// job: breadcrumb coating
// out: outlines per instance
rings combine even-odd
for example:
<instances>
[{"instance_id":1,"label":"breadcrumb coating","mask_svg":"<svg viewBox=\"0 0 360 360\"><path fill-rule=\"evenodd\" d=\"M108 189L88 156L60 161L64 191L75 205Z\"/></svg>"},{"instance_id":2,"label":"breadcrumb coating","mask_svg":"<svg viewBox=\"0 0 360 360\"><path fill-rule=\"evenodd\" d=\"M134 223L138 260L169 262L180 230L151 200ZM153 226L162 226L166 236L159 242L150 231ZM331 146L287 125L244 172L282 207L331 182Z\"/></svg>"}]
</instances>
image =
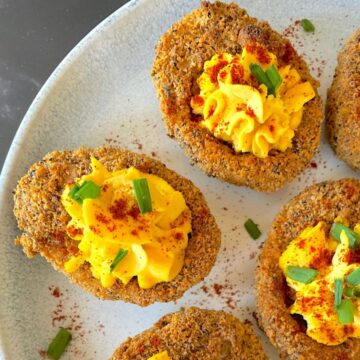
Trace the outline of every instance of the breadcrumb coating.
<instances>
[{"instance_id":1,"label":"breadcrumb coating","mask_svg":"<svg viewBox=\"0 0 360 360\"><path fill-rule=\"evenodd\" d=\"M261 22L249 16L246 11L233 4L202 2L200 7L172 26L161 38L157 46L151 75L160 101L160 107L168 133L178 141L190 159L209 175L237 185L244 185L259 191L275 191L291 180L304 170L318 147L320 139L320 128L323 118L321 99L318 95L304 106L303 118L293 140L293 146L284 152L274 151L265 159L259 158L250 153L236 154L229 145L216 138L199 125L199 119L193 115L190 105L191 97L200 93L196 81L203 70L203 64L215 54L221 52L227 52L233 54L241 54L242 48L247 43L256 41L266 46L268 50L276 55L280 66L291 64L299 73L303 81L309 81L315 90L319 84L311 76L305 62L296 52L289 41L273 30L267 22Z\"/></svg>"},{"instance_id":2,"label":"breadcrumb coating","mask_svg":"<svg viewBox=\"0 0 360 360\"><path fill-rule=\"evenodd\" d=\"M153 355L166 350L172 360L262 360L268 359L264 352L261 344L250 323L243 324L235 317L223 311L208 310L192 307L175 313L165 315L155 323L153 327L134 337L128 339L115 351L110 360L146 360Z\"/></svg>"},{"instance_id":3,"label":"breadcrumb coating","mask_svg":"<svg viewBox=\"0 0 360 360\"><path fill-rule=\"evenodd\" d=\"M328 93L326 108L326 122L329 141L336 155L351 167L356 170L360 170L360 145L359 141L360 133L360 29L358 29L347 41L338 55L338 64L334 76L333 81Z\"/></svg>"},{"instance_id":4,"label":"breadcrumb coating","mask_svg":"<svg viewBox=\"0 0 360 360\"><path fill-rule=\"evenodd\" d=\"M157 301L162 302L174 301L182 296L185 291L200 281L208 274L215 262L220 245L220 232L203 196L193 183L170 170L162 163L147 156L116 148L100 148L93 150L84 148L72 151L54 151L45 156L43 160L33 165L28 172L18 183L14 198L15 202L14 213L17 219L19 228L24 233L16 239L16 243L22 246L26 256L31 257L39 253L51 263L54 268L65 273L71 281L102 299L121 300L145 306ZM66 226L70 218L60 200L61 195L66 184L79 177L90 172L90 156L95 156L110 172L133 166L144 172L151 173L164 179L176 190L181 191L192 214L192 233L186 250L184 266L178 276L173 280L169 282L160 283L149 289L140 289L135 277L125 286L118 280L111 288L102 287L100 281L92 276L88 262L83 264L75 273L68 274L64 270L64 263L77 252L77 241L71 239L66 233Z\"/></svg>"},{"instance_id":5,"label":"breadcrumb coating","mask_svg":"<svg viewBox=\"0 0 360 360\"><path fill-rule=\"evenodd\" d=\"M329 346L316 342L306 334L305 323L290 315L288 308L289 302L285 278L279 266L279 258L289 243L301 233L306 227L314 226L321 221L325 222L329 229L337 216L342 216L349 220L349 226L353 226L360 221L359 209L360 205L360 182L354 179L343 179L343 180L323 182L307 188L284 206L273 222L258 260L258 267L256 271L256 304L259 324L263 329L272 343L279 351L282 358L309 360L354 360L360 358L360 339L350 338L341 345Z\"/></svg>"}]
</instances>

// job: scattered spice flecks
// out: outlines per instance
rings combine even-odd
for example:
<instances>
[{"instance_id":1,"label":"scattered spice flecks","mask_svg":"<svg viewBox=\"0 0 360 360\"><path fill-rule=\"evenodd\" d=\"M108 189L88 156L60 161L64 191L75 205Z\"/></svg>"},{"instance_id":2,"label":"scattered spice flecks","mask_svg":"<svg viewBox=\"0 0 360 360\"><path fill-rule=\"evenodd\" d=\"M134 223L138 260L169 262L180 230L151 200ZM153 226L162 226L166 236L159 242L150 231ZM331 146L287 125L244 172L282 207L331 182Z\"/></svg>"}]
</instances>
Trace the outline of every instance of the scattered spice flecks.
<instances>
[{"instance_id":1,"label":"scattered spice flecks","mask_svg":"<svg viewBox=\"0 0 360 360\"><path fill-rule=\"evenodd\" d=\"M138 150L142 150L143 149L143 145L142 144L138 139L134 139L132 142L132 144L136 146Z\"/></svg>"},{"instance_id":2,"label":"scattered spice flecks","mask_svg":"<svg viewBox=\"0 0 360 360\"><path fill-rule=\"evenodd\" d=\"M107 144L112 146L119 145L119 143L118 139L112 138L105 138L105 141Z\"/></svg>"},{"instance_id":3,"label":"scattered spice flecks","mask_svg":"<svg viewBox=\"0 0 360 360\"><path fill-rule=\"evenodd\" d=\"M216 294L219 295L221 295L223 287L223 285L215 283L214 282L213 287L214 289Z\"/></svg>"},{"instance_id":4,"label":"scattered spice flecks","mask_svg":"<svg viewBox=\"0 0 360 360\"><path fill-rule=\"evenodd\" d=\"M56 298L58 298L63 295L60 291L59 287L49 287L49 291L50 291L52 296Z\"/></svg>"},{"instance_id":5,"label":"scattered spice flecks","mask_svg":"<svg viewBox=\"0 0 360 360\"><path fill-rule=\"evenodd\" d=\"M205 294L208 299L212 298L215 296L219 297L224 303L227 307L234 310L237 306L239 292L238 294L234 289L235 285L232 284L229 280L225 280L225 282L221 284L217 282L214 283L210 286L205 284L200 287L204 295ZM206 300L200 303L200 305L205 305ZM197 293L193 293L194 295Z\"/></svg>"},{"instance_id":6,"label":"scattered spice flecks","mask_svg":"<svg viewBox=\"0 0 360 360\"><path fill-rule=\"evenodd\" d=\"M88 340L88 336L94 331L90 329L85 329L84 321L81 319L80 310L80 306L72 300L68 293L67 288L64 294L57 285L48 287L50 295L57 300L55 307L51 314L51 324L56 329L63 327L69 330L72 335L72 341L67 351L75 358L86 356L86 352L83 350L86 346ZM98 322L94 329L97 334L105 335L105 326L99 322ZM41 348L38 352L41 358L47 358L47 351Z\"/></svg>"},{"instance_id":7,"label":"scattered spice flecks","mask_svg":"<svg viewBox=\"0 0 360 360\"><path fill-rule=\"evenodd\" d=\"M257 253L254 251L252 252L250 252L249 257L250 261L251 260L255 258Z\"/></svg>"},{"instance_id":8,"label":"scattered spice flecks","mask_svg":"<svg viewBox=\"0 0 360 360\"><path fill-rule=\"evenodd\" d=\"M38 352L40 357L44 359L48 358L47 357L47 351L45 350L39 350Z\"/></svg>"},{"instance_id":9,"label":"scattered spice flecks","mask_svg":"<svg viewBox=\"0 0 360 360\"><path fill-rule=\"evenodd\" d=\"M203 292L207 294L209 292L209 288L205 285L204 285L200 288L204 291Z\"/></svg>"},{"instance_id":10,"label":"scattered spice flecks","mask_svg":"<svg viewBox=\"0 0 360 360\"><path fill-rule=\"evenodd\" d=\"M318 57L319 51L319 45L320 39L316 36L316 32L314 33L309 33L305 32L301 24L301 20L296 20L290 19L291 23L283 30L282 35L290 40L292 44L300 54L306 61L312 73L318 78L322 76L326 64L325 60ZM304 49L306 44L308 44L308 41L311 41L311 48Z\"/></svg>"}]
</instances>

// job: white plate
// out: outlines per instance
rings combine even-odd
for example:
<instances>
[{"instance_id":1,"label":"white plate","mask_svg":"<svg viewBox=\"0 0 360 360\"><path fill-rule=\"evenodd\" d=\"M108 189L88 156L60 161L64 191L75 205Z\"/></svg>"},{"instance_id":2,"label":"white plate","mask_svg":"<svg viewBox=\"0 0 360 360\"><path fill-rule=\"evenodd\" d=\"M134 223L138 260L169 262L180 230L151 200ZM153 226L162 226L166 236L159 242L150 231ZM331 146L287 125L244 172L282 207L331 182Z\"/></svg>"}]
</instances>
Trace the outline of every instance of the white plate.
<instances>
[{"instance_id":1,"label":"white plate","mask_svg":"<svg viewBox=\"0 0 360 360\"><path fill-rule=\"evenodd\" d=\"M59 327L72 325L74 338L64 359L106 359L123 340L147 328L163 314L189 305L228 310L240 318L253 320L254 298L252 290L256 256L264 236L258 242L251 240L243 228L244 220L251 218L258 222L262 231L266 234L273 218L283 204L307 185L318 181L357 175L335 159L323 138L320 152L316 157L317 168L309 168L290 185L273 194L260 194L245 188L236 187L205 176L197 167L192 167L177 143L166 136L154 90L149 76L155 45L161 35L169 26L198 5L198 1L143 0L132 2L114 13L87 36L66 58L47 81L27 113L15 138L4 166L0 186L0 291L1 295L0 308L0 357L11 360L39 359L39 350L45 349ZM177 172L191 179L203 191L222 231L222 247L216 264L208 278L202 283L190 290L178 303L158 304L145 308L120 302L100 301L71 284L40 257L27 261L20 248L14 246L14 239L19 234L12 212L12 192L18 180L33 162L40 160L47 152L56 149L76 148L81 145L93 147L110 143L118 145L137 151L140 143L145 153L155 152L157 157ZM280 0L264 1L242 0L241 4L252 15L269 21L275 29L281 32L296 19L309 18L315 23L315 34L304 33L299 26L292 36L293 44L301 54L305 54L316 77L319 66L322 73L320 94L324 98L333 74L337 52L344 41L359 25L360 4L359 0L325 1L304 0L300 2ZM263 337L267 352L272 359L277 359L276 353ZM57 286L63 295L55 298L50 292ZM213 284L222 284L221 294L216 294ZM203 285L209 289L207 294L202 290ZM52 323L54 316L60 318Z\"/></svg>"}]
</instances>

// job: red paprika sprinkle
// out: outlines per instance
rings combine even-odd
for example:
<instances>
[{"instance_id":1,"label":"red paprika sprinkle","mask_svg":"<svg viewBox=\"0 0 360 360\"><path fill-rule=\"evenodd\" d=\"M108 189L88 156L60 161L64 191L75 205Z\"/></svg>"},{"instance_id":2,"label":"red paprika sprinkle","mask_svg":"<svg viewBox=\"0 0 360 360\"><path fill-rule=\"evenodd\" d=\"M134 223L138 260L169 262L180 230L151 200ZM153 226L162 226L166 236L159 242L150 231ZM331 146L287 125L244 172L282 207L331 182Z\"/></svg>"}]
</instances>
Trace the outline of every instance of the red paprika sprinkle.
<instances>
[{"instance_id":1,"label":"red paprika sprinkle","mask_svg":"<svg viewBox=\"0 0 360 360\"><path fill-rule=\"evenodd\" d=\"M210 81L213 83L217 83L217 77L221 69L227 65L228 63L227 61L223 60L220 61L212 67L207 70L209 74L210 78Z\"/></svg>"}]
</instances>

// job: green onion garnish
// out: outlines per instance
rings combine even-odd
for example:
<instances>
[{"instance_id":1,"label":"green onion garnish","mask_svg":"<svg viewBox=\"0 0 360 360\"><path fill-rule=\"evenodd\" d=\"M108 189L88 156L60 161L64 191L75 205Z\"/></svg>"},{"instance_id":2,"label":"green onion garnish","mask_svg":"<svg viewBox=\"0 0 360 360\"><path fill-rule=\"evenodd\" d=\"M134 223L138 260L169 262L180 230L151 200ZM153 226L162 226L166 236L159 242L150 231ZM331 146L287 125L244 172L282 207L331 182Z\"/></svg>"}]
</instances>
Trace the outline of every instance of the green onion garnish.
<instances>
[{"instance_id":1,"label":"green onion garnish","mask_svg":"<svg viewBox=\"0 0 360 360\"><path fill-rule=\"evenodd\" d=\"M278 71L274 65L272 64L271 64L266 71L266 74L273 85L275 92L281 84L282 83L282 79Z\"/></svg>"},{"instance_id":2,"label":"green onion garnish","mask_svg":"<svg viewBox=\"0 0 360 360\"><path fill-rule=\"evenodd\" d=\"M143 214L152 211L152 205L150 192L147 179L145 178L141 178L143 179L137 179L133 180L133 186L135 194L136 199L141 213Z\"/></svg>"},{"instance_id":3,"label":"green onion garnish","mask_svg":"<svg viewBox=\"0 0 360 360\"><path fill-rule=\"evenodd\" d=\"M80 186L76 183L75 183L69 192L68 195L71 199L75 199L75 195L80 188Z\"/></svg>"},{"instance_id":4,"label":"green onion garnish","mask_svg":"<svg viewBox=\"0 0 360 360\"><path fill-rule=\"evenodd\" d=\"M87 199L88 198L95 199L100 193L100 188L97 184L92 181L84 181L80 187L76 182L69 192L68 195L70 198L76 201L80 204L82 204L83 200Z\"/></svg>"},{"instance_id":5,"label":"green onion garnish","mask_svg":"<svg viewBox=\"0 0 360 360\"><path fill-rule=\"evenodd\" d=\"M354 296L354 288L349 287L345 287L343 290L343 292L345 296L350 298Z\"/></svg>"},{"instance_id":6,"label":"green onion garnish","mask_svg":"<svg viewBox=\"0 0 360 360\"><path fill-rule=\"evenodd\" d=\"M110 273L113 272L113 271L116 267L121 261L128 253L128 250L122 249L120 249L114 259L111 265L110 266Z\"/></svg>"},{"instance_id":7,"label":"green onion garnish","mask_svg":"<svg viewBox=\"0 0 360 360\"><path fill-rule=\"evenodd\" d=\"M350 298L360 298L360 290L356 289L352 287L345 287L343 291L344 295Z\"/></svg>"},{"instance_id":8,"label":"green onion garnish","mask_svg":"<svg viewBox=\"0 0 360 360\"><path fill-rule=\"evenodd\" d=\"M360 244L360 235L348 227L340 223L334 223L331 228L330 233L333 238L337 241L340 242L340 236L343 230L344 231L346 235L349 240L349 244L350 248L353 248Z\"/></svg>"},{"instance_id":9,"label":"green onion garnish","mask_svg":"<svg viewBox=\"0 0 360 360\"><path fill-rule=\"evenodd\" d=\"M311 21L305 18L301 20L301 24L303 28L306 32L313 32L315 28L314 27L314 26Z\"/></svg>"},{"instance_id":10,"label":"green onion garnish","mask_svg":"<svg viewBox=\"0 0 360 360\"><path fill-rule=\"evenodd\" d=\"M342 300L339 306L335 309L338 315L339 322L342 324L346 324L353 323L354 321L354 307L352 301L353 300L347 299L346 300Z\"/></svg>"},{"instance_id":11,"label":"green onion garnish","mask_svg":"<svg viewBox=\"0 0 360 360\"><path fill-rule=\"evenodd\" d=\"M353 286L356 286L360 284L360 268L358 268L351 273L345 278L347 283Z\"/></svg>"},{"instance_id":12,"label":"green onion garnish","mask_svg":"<svg viewBox=\"0 0 360 360\"><path fill-rule=\"evenodd\" d=\"M335 279L334 284L334 295L335 301L334 299L335 307L338 307L340 304L342 299L343 287L343 280L341 279Z\"/></svg>"},{"instance_id":13,"label":"green onion garnish","mask_svg":"<svg viewBox=\"0 0 360 360\"><path fill-rule=\"evenodd\" d=\"M308 284L310 283L315 279L319 272L316 270L309 268L294 266L288 266L286 270L286 276L292 279L293 280Z\"/></svg>"},{"instance_id":14,"label":"green onion garnish","mask_svg":"<svg viewBox=\"0 0 360 360\"><path fill-rule=\"evenodd\" d=\"M56 360L60 359L61 356L65 350L65 349L72 337L71 333L66 329L62 328L60 328L57 334L50 344L47 351L47 354L50 359Z\"/></svg>"},{"instance_id":15,"label":"green onion garnish","mask_svg":"<svg viewBox=\"0 0 360 360\"><path fill-rule=\"evenodd\" d=\"M254 223L252 219L248 219L244 224L244 226L248 233L254 240L258 239L261 235L261 231L259 230L258 225Z\"/></svg>"},{"instance_id":16,"label":"green onion garnish","mask_svg":"<svg viewBox=\"0 0 360 360\"><path fill-rule=\"evenodd\" d=\"M268 93L274 95L275 97L275 88L273 84L266 73L263 70L260 65L252 63L252 64L249 65L250 70L252 74L260 83L265 85L267 87L268 91Z\"/></svg>"}]
</instances>

